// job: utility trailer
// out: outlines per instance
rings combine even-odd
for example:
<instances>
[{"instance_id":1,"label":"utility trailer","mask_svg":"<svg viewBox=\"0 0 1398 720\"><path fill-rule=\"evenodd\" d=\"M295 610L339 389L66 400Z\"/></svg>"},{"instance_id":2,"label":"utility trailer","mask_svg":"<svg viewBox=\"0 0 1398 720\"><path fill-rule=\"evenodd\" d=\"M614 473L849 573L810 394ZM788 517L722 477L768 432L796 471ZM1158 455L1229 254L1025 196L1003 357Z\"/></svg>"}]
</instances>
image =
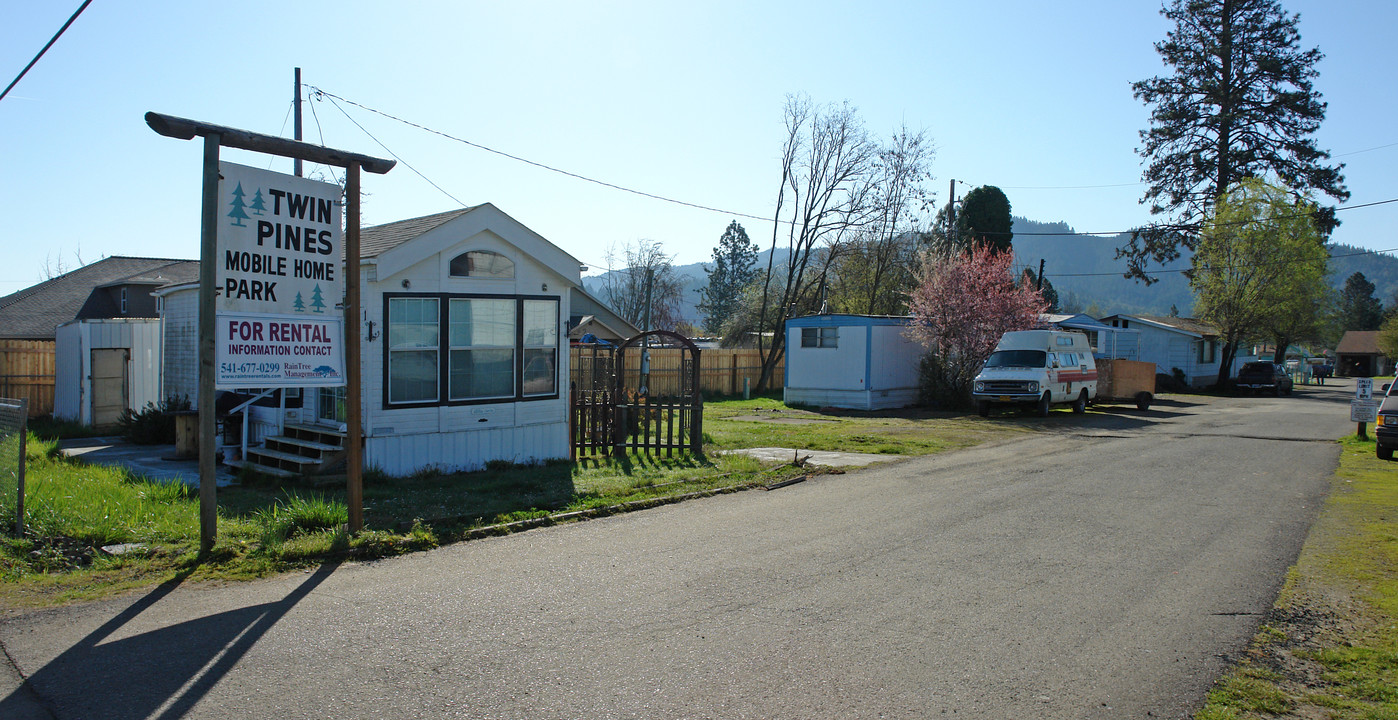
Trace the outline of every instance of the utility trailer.
<instances>
[{"instance_id":1,"label":"utility trailer","mask_svg":"<svg viewBox=\"0 0 1398 720\"><path fill-rule=\"evenodd\" d=\"M1154 399L1155 387L1156 367L1154 363L1120 359L1104 359L1097 362L1098 380L1096 403L1134 403L1139 410L1147 410Z\"/></svg>"}]
</instances>

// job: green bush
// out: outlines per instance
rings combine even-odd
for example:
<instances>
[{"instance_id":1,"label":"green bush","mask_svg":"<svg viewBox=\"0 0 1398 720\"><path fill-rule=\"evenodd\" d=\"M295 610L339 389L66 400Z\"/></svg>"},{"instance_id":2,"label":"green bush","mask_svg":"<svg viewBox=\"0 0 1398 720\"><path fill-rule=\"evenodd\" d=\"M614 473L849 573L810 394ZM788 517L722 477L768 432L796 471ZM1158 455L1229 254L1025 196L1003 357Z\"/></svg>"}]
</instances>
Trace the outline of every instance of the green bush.
<instances>
[{"instance_id":1,"label":"green bush","mask_svg":"<svg viewBox=\"0 0 1398 720\"><path fill-rule=\"evenodd\" d=\"M172 396L156 404L150 401L139 413L128 409L124 411L120 419L122 433L128 441L134 444L174 444L176 440L175 419L171 413L190 410L191 404L187 397L179 396Z\"/></svg>"}]
</instances>

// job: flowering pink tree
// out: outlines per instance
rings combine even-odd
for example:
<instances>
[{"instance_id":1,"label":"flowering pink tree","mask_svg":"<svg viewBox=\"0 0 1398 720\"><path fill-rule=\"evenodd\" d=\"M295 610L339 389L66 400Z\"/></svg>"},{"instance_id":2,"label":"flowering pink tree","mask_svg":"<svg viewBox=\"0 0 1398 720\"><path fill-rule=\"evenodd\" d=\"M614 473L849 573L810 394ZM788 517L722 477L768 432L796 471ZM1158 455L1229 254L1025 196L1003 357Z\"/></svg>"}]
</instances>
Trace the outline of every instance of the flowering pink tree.
<instances>
[{"instance_id":1,"label":"flowering pink tree","mask_svg":"<svg viewBox=\"0 0 1398 720\"><path fill-rule=\"evenodd\" d=\"M1048 305L1031 284L1014 284L1011 268L1013 257L1011 252L998 252L992 247L980 245L958 256L946 257L924 254L917 285L910 295L909 306L914 320L906 335L927 347L929 353L922 366L923 396L946 406L961 407L970 404L971 383L1004 332L1035 328Z\"/></svg>"}]
</instances>

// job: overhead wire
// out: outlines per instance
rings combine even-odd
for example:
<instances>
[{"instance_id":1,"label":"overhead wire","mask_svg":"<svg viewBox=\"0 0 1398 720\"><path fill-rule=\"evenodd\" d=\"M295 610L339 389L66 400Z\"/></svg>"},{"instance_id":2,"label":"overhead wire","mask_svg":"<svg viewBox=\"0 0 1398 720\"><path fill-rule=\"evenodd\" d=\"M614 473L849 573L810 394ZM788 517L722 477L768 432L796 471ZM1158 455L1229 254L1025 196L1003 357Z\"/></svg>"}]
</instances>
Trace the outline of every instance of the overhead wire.
<instances>
[{"instance_id":1,"label":"overhead wire","mask_svg":"<svg viewBox=\"0 0 1398 720\"><path fill-rule=\"evenodd\" d=\"M548 165L455 136L373 108L313 86L308 87L313 92L352 105L366 111L456 142L558 174L628 193L677 205L749 219L768 222L771 218L694 203L631 188Z\"/></svg>"},{"instance_id":2,"label":"overhead wire","mask_svg":"<svg viewBox=\"0 0 1398 720\"><path fill-rule=\"evenodd\" d=\"M370 132L347 112L335 102L334 97L316 88L310 88L314 94L329 97L332 104L354 124L371 139L402 164L449 198L456 202L464 208L469 206L442 187L396 153Z\"/></svg>"},{"instance_id":3,"label":"overhead wire","mask_svg":"<svg viewBox=\"0 0 1398 720\"><path fill-rule=\"evenodd\" d=\"M85 0L81 5L55 34L4 90L0 95L0 101L4 98L36 64L39 60L73 23L93 0Z\"/></svg>"},{"instance_id":4,"label":"overhead wire","mask_svg":"<svg viewBox=\"0 0 1398 720\"><path fill-rule=\"evenodd\" d=\"M317 97L325 97L347 118L385 150L442 193L464 207L468 206L429 178L391 150L345 110L337 100L371 113L443 138L532 166L576 179L625 192L678 205L766 222L769 218L685 201L627 187L551 166L443 132L307 84L307 88ZM1021 232L1012 234L1023 236L1073 237L1095 237L1106 239L1115 236L1137 232L1144 228L1135 228L1127 230L1109 231L1034 232ZM1129 186L1143 183L1133 183L1075 186L1011 186L1010 189L1085 189ZM1358 209L1398 202L1396 198L1363 204L1335 207L1336 211ZM1346 153L1353 154L1386 148L1398 143ZM1275 218L1311 216L1314 212L1289 216L1279 216ZM1188 226L1176 225L1164 225L1182 230L1193 229ZM985 232L984 234L1008 234L1004 232ZM791 223L779 219L778 223Z\"/></svg>"}]
</instances>

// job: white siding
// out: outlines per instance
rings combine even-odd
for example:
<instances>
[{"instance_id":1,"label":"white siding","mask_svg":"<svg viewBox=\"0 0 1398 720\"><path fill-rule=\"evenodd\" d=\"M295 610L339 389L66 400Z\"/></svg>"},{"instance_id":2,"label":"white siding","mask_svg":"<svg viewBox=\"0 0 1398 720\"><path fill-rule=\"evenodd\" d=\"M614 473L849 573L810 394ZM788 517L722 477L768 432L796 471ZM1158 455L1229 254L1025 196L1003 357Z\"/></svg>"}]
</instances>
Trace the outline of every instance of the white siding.
<instances>
[{"instance_id":1,"label":"white siding","mask_svg":"<svg viewBox=\"0 0 1398 720\"><path fill-rule=\"evenodd\" d=\"M912 390L910 404L916 399L916 389L918 385L918 367L921 359L926 353L926 349L920 344L904 336L905 326L880 325L871 327L872 345L870 356L870 390L875 392L875 397L891 397L878 394L893 391L900 397L906 397L908 390Z\"/></svg>"},{"instance_id":2,"label":"white siding","mask_svg":"<svg viewBox=\"0 0 1398 720\"><path fill-rule=\"evenodd\" d=\"M530 463L569 457L567 423L563 422L537 425L504 426L483 430L396 435L366 438L365 467L376 468L390 475L408 475L427 468L436 468L447 472L480 470L491 460L501 460L516 463Z\"/></svg>"},{"instance_id":3,"label":"white siding","mask_svg":"<svg viewBox=\"0 0 1398 720\"><path fill-rule=\"evenodd\" d=\"M868 328L864 326L838 326L837 346L833 348L821 348L801 347L801 327L793 326L787 328L786 351L786 387L854 391L864 391L867 369Z\"/></svg>"},{"instance_id":4,"label":"white siding","mask_svg":"<svg viewBox=\"0 0 1398 720\"><path fill-rule=\"evenodd\" d=\"M164 306L161 313L163 366L162 373L162 397L187 397L192 404L197 405L198 377L197 348L198 318L198 291L194 286L170 292L163 297Z\"/></svg>"}]
</instances>

